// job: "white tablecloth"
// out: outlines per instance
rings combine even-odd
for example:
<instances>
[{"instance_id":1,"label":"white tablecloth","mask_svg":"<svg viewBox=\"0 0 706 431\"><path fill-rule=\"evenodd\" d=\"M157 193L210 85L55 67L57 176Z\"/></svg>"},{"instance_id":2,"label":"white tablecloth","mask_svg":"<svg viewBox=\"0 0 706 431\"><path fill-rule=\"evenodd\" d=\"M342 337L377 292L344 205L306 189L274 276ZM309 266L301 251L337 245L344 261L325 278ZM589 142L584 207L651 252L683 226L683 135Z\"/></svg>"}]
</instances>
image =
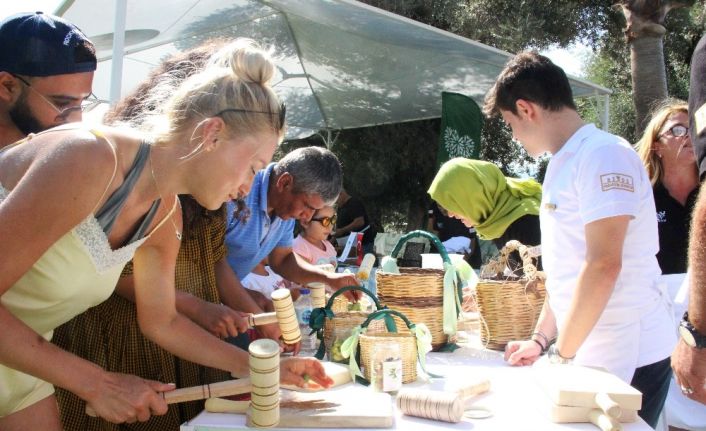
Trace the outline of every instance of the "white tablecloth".
<instances>
[{"instance_id":1,"label":"white tablecloth","mask_svg":"<svg viewBox=\"0 0 706 431\"><path fill-rule=\"evenodd\" d=\"M462 378L473 379L487 377L491 383L490 391L471 400L473 406L489 408L494 415L485 419L465 419L457 424L434 421L402 415L399 411L395 411L395 425L393 429L408 431L449 430L472 430L476 429L505 431L512 430L598 430L595 426L589 423L581 424L556 424L549 422L547 411L549 400L535 381L532 371L529 367L511 367L504 363L500 353L480 350L475 348L462 348L453 353L430 353L427 358L428 369L431 373L444 375L444 379L434 379L429 383L419 381L406 387L422 387L442 390L447 381ZM194 419L181 427L181 431L216 431L249 429L245 426L245 417L241 415L221 414L203 412ZM653 430L639 418L638 422L622 424L625 431L649 431ZM372 389L358 385L361 396Z\"/></svg>"}]
</instances>

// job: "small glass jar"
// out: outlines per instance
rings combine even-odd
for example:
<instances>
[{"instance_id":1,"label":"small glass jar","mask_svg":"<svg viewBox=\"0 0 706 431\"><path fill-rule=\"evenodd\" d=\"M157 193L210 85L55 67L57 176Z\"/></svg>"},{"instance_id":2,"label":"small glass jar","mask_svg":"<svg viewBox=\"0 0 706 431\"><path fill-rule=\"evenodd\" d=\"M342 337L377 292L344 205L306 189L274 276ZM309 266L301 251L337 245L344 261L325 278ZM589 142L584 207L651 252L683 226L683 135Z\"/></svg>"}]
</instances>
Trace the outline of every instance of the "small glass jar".
<instances>
[{"instance_id":1,"label":"small glass jar","mask_svg":"<svg viewBox=\"0 0 706 431\"><path fill-rule=\"evenodd\" d=\"M331 348L328 353L328 360L331 362L343 363L348 364L350 359L343 357L341 350L344 341L350 336L352 331L351 328L335 327L332 332L333 341L332 341Z\"/></svg>"},{"instance_id":2,"label":"small glass jar","mask_svg":"<svg viewBox=\"0 0 706 431\"><path fill-rule=\"evenodd\" d=\"M371 361L371 370L370 374L371 378L371 385L375 391L396 394L402 385L402 375L403 371L402 364L400 343L393 341L377 342L373 347Z\"/></svg>"}]
</instances>

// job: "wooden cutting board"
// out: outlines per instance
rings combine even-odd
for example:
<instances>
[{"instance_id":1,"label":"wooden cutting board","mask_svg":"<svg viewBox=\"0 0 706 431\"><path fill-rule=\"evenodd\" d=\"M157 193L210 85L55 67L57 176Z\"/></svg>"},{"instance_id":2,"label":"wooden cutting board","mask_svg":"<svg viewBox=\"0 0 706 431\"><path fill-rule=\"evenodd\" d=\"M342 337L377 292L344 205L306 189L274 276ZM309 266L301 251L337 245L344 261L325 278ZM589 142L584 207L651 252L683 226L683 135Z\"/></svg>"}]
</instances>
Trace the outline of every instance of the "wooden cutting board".
<instances>
[{"instance_id":1,"label":"wooden cutting board","mask_svg":"<svg viewBox=\"0 0 706 431\"><path fill-rule=\"evenodd\" d=\"M601 408L596 399L596 395L602 393L607 395L624 410L639 410L642 402L642 394L637 390L611 373L601 369L574 365L550 364L538 364L533 367L537 380L554 404L560 406L567 406Z\"/></svg>"},{"instance_id":2,"label":"wooden cutting board","mask_svg":"<svg viewBox=\"0 0 706 431\"><path fill-rule=\"evenodd\" d=\"M369 388L358 385L347 385L338 389L316 392L308 392L282 391L280 402L280 418L278 428L391 428L393 424L393 406L390 394L374 392ZM208 399L206 409L211 412L236 413L242 414L247 411L248 401L235 401L215 399Z\"/></svg>"}]
</instances>

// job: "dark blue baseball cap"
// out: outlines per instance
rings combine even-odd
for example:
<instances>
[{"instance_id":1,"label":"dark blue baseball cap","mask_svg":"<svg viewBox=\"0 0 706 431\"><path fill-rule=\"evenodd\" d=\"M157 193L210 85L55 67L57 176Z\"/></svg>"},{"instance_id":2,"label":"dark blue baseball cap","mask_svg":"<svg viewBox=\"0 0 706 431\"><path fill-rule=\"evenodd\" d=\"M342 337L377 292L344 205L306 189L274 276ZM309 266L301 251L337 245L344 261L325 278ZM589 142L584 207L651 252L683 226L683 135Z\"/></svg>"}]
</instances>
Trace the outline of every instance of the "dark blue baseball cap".
<instances>
[{"instance_id":1,"label":"dark blue baseball cap","mask_svg":"<svg viewBox=\"0 0 706 431\"><path fill-rule=\"evenodd\" d=\"M95 71L97 63L94 46L76 26L61 18L40 12L33 13L22 13L11 16L0 22L0 70L20 75L39 77Z\"/></svg>"}]
</instances>

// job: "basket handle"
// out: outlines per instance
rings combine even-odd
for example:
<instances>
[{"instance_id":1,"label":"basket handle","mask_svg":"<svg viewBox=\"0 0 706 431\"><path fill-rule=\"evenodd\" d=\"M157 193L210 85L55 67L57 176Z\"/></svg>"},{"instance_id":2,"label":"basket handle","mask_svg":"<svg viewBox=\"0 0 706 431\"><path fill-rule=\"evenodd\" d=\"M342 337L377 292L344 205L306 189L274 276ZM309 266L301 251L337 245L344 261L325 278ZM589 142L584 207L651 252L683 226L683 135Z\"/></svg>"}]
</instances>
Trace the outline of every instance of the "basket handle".
<instances>
[{"instance_id":1,"label":"basket handle","mask_svg":"<svg viewBox=\"0 0 706 431\"><path fill-rule=\"evenodd\" d=\"M412 329L413 324L411 323L405 315L398 311L390 309L383 309L374 312L370 314L367 318L361 325L362 328L367 328L371 321L378 318L383 317L387 320L388 316L393 315L400 317L404 321L408 328Z\"/></svg>"},{"instance_id":2,"label":"basket handle","mask_svg":"<svg viewBox=\"0 0 706 431\"><path fill-rule=\"evenodd\" d=\"M450 264L451 261L445 248L441 242L438 237L433 234L423 230L416 230L406 234L401 237L391 253L391 257L396 258L399 254L401 250L403 245L409 240L413 238L421 237L429 239L432 242L439 252L443 261Z\"/></svg>"},{"instance_id":3,"label":"basket handle","mask_svg":"<svg viewBox=\"0 0 706 431\"><path fill-rule=\"evenodd\" d=\"M487 271L497 275L502 273L507 264L510 253L517 250L519 253L523 263L523 271L525 275L529 280L533 280L537 277L538 273L536 266L533 264L528 247L516 240L509 240L500 252L499 258L490 262L486 265Z\"/></svg>"},{"instance_id":4,"label":"basket handle","mask_svg":"<svg viewBox=\"0 0 706 431\"><path fill-rule=\"evenodd\" d=\"M379 302L378 298L369 290L361 286L352 285L344 287L333 292L331 296L327 302L325 308L330 310L333 305L334 299L347 291L354 290L358 290L370 297L373 301L377 310L379 310L383 308Z\"/></svg>"}]
</instances>

